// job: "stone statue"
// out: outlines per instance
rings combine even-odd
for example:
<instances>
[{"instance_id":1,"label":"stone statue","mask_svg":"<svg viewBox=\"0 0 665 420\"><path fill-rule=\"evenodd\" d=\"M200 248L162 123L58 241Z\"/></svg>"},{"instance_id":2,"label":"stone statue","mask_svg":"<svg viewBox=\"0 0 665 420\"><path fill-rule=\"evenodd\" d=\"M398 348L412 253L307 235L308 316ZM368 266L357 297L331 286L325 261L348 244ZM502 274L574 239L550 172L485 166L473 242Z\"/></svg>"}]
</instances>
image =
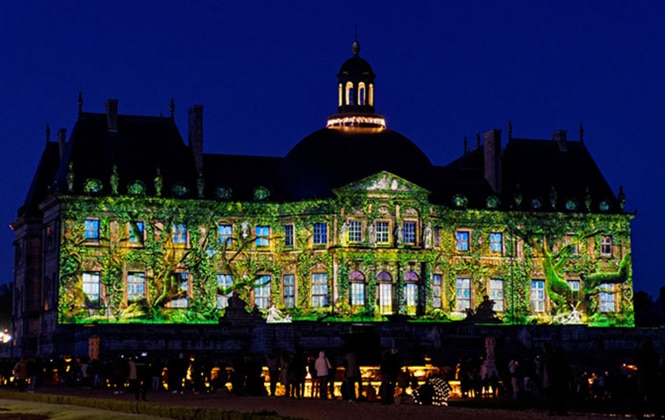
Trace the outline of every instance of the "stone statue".
<instances>
[{"instance_id":1,"label":"stone statue","mask_svg":"<svg viewBox=\"0 0 665 420\"><path fill-rule=\"evenodd\" d=\"M423 238L424 246L427 250L428 249L432 247L432 230L430 226L430 224L427 224L424 229L423 234Z\"/></svg>"},{"instance_id":2,"label":"stone statue","mask_svg":"<svg viewBox=\"0 0 665 420\"><path fill-rule=\"evenodd\" d=\"M119 176L118 175L117 165L113 165L111 177L110 175L110 182L112 194L117 195L118 193Z\"/></svg>"},{"instance_id":3,"label":"stone statue","mask_svg":"<svg viewBox=\"0 0 665 420\"><path fill-rule=\"evenodd\" d=\"M275 306L276 305L272 304L268 311L268 315L266 321L268 323L288 323L292 321L290 315L283 316L280 312Z\"/></svg>"},{"instance_id":4,"label":"stone statue","mask_svg":"<svg viewBox=\"0 0 665 420\"><path fill-rule=\"evenodd\" d=\"M347 236L348 226L347 222L345 222L341 225L339 235L339 243L342 245L346 245L347 240Z\"/></svg>"},{"instance_id":5,"label":"stone statue","mask_svg":"<svg viewBox=\"0 0 665 420\"><path fill-rule=\"evenodd\" d=\"M247 239L249 235L249 224L247 221L243 221L241 224L242 232L242 237L243 239Z\"/></svg>"},{"instance_id":6,"label":"stone statue","mask_svg":"<svg viewBox=\"0 0 665 420\"><path fill-rule=\"evenodd\" d=\"M375 231L374 224L372 223L370 223L368 227L369 239L369 244L373 246L376 242Z\"/></svg>"}]
</instances>

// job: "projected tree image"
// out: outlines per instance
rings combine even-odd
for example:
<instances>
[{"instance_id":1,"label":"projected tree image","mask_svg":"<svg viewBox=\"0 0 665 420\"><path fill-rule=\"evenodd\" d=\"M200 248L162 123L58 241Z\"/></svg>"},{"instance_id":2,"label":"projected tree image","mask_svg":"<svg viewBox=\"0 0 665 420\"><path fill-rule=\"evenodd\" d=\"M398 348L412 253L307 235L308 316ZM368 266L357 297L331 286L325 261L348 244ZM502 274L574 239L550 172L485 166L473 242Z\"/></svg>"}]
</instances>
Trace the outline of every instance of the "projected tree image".
<instances>
[{"instance_id":1,"label":"projected tree image","mask_svg":"<svg viewBox=\"0 0 665 420\"><path fill-rule=\"evenodd\" d=\"M464 319L489 297L497 319L505 323L576 323L594 325L633 325L632 286L628 217L613 215L586 215L510 213L490 210L456 209L428 204L418 187L392 175L392 183L382 183L382 174L338 190L336 199L290 203L195 201L140 197L93 197L63 200L64 220L61 245L59 323L217 323L232 293L265 316L272 305L295 320L358 321L387 321L398 315L414 321L450 322Z\"/></svg>"}]
</instances>

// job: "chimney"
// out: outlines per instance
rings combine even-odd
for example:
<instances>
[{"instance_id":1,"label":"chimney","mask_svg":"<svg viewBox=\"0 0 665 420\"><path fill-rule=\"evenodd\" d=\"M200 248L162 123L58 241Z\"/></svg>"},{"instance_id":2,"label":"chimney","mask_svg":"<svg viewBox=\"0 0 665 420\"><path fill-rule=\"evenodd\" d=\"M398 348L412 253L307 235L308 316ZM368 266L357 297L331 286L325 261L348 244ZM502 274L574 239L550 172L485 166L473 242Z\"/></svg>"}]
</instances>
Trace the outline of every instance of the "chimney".
<instances>
[{"instance_id":1,"label":"chimney","mask_svg":"<svg viewBox=\"0 0 665 420\"><path fill-rule=\"evenodd\" d=\"M557 130L552 133L552 140L558 143L559 150L562 152L566 152L567 150L567 130L561 129Z\"/></svg>"},{"instance_id":2,"label":"chimney","mask_svg":"<svg viewBox=\"0 0 665 420\"><path fill-rule=\"evenodd\" d=\"M188 139L189 145L194 157L197 173L197 174L201 174L203 170L203 105L193 105L189 110L189 116Z\"/></svg>"},{"instance_id":3,"label":"chimney","mask_svg":"<svg viewBox=\"0 0 665 420\"><path fill-rule=\"evenodd\" d=\"M108 131L114 133L118 132L118 99L108 99L106 102L106 110Z\"/></svg>"},{"instance_id":4,"label":"chimney","mask_svg":"<svg viewBox=\"0 0 665 420\"><path fill-rule=\"evenodd\" d=\"M501 184L502 173L501 166L501 130L497 129L494 129L484 133L484 177L488 182L495 193L500 193L502 185Z\"/></svg>"},{"instance_id":5,"label":"chimney","mask_svg":"<svg viewBox=\"0 0 665 420\"><path fill-rule=\"evenodd\" d=\"M62 160L65 152L66 142L66 128L62 128L58 130L57 135L58 142L59 146L59 156L60 160Z\"/></svg>"}]
</instances>

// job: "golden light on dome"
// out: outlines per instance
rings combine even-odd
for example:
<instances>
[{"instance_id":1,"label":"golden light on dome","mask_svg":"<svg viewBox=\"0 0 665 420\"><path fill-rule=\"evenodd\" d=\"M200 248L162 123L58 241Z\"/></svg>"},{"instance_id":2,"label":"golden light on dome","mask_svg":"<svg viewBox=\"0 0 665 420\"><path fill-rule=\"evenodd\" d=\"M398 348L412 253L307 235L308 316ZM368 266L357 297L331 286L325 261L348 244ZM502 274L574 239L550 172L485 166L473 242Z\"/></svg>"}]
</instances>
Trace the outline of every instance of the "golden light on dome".
<instances>
[{"instance_id":1,"label":"golden light on dome","mask_svg":"<svg viewBox=\"0 0 665 420\"><path fill-rule=\"evenodd\" d=\"M333 116L328 119L326 126L326 128L344 127L369 127L386 128L385 118L379 116L350 115L346 116Z\"/></svg>"}]
</instances>

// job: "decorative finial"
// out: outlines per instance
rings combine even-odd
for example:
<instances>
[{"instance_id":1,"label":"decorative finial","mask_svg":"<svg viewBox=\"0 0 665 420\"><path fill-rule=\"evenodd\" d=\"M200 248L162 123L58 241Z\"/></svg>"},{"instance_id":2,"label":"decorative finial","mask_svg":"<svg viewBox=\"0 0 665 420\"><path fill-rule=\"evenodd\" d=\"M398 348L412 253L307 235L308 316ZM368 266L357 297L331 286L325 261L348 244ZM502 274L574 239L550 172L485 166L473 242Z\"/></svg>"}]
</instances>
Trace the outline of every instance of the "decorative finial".
<instances>
[{"instance_id":1,"label":"decorative finial","mask_svg":"<svg viewBox=\"0 0 665 420\"><path fill-rule=\"evenodd\" d=\"M513 132L512 122L510 119L508 122L508 138L509 140L512 139L512 130Z\"/></svg>"},{"instance_id":2,"label":"decorative finial","mask_svg":"<svg viewBox=\"0 0 665 420\"><path fill-rule=\"evenodd\" d=\"M78 102L77 100L78 106L78 113L80 114L82 113L83 99L82 93L80 90L78 96Z\"/></svg>"},{"instance_id":3,"label":"decorative finial","mask_svg":"<svg viewBox=\"0 0 665 420\"><path fill-rule=\"evenodd\" d=\"M466 155L468 148L467 136L464 136L463 141L464 152Z\"/></svg>"},{"instance_id":4,"label":"decorative finial","mask_svg":"<svg viewBox=\"0 0 665 420\"><path fill-rule=\"evenodd\" d=\"M51 131L50 126L47 122L45 130L46 140L47 144L50 140L50 135Z\"/></svg>"},{"instance_id":5,"label":"decorative finial","mask_svg":"<svg viewBox=\"0 0 665 420\"><path fill-rule=\"evenodd\" d=\"M620 185L619 191L618 195L619 205L622 210L624 209L626 201L626 196L623 190L623 185Z\"/></svg>"},{"instance_id":6,"label":"decorative finial","mask_svg":"<svg viewBox=\"0 0 665 420\"><path fill-rule=\"evenodd\" d=\"M358 39L354 40L352 47L352 51L355 56L359 55L360 47L358 40L356 40Z\"/></svg>"},{"instance_id":7,"label":"decorative finial","mask_svg":"<svg viewBox=\"0 0 665 420\"><path fill-rule=\"evenodd\" d=\"M579 133L580 137L580 142L583 143L584 141L584 128L582 123L580 123Z\"/></svg>"},{"instance_id":8,"label":"decorative finial","mask_svg":"<svg viewBox=\"0 0 665 420\"><path fill-rule=\"evenodd\" d=\"M172 97L170 100L170 114L172 120L174 118L174 114L175 108L174 98Z\"/></svg>"}]
</instances>

